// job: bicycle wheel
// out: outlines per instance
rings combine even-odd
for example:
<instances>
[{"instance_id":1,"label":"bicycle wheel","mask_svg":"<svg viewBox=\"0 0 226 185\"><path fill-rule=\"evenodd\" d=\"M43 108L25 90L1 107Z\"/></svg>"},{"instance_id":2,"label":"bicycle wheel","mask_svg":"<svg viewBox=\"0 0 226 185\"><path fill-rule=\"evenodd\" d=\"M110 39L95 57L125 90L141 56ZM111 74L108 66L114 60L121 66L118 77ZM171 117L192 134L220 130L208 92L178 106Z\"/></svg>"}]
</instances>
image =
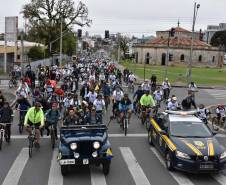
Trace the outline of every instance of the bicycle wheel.
<instances>
[{"instance_id":1,"label":"bicycle wheel","mask_svg":"<svg viewBox=\"0 0 226 185\"><path fill-rule=\"evenodd\" d=\"M20 123L19 126L19 133L22 134L23 132L23 124Z\"/></svg>"},{"instance_id":2,"label":"bicycle wheel","mask_svg":"<svg viewBox=\"0 0 226 185\"><path fill-rule=\"evenodd\" d=\"M218 125L217 127L218 121L216 117L213 117L212 122L212 129L216 131L220 129L219 128Z\"/></svg>"},{"instance_id":3,"label":"bicycle wheel","mask_svg":"<svg viewBox=\"0 0 226 185\"><path fill-rule=\"evenodd\" d=\"M32 157L33 143L32 139L30 137L29 140L29 157L31 158Z\"/></svg>"},{"instance_id":4,"label":"bicycle wheel","mask_svg":"<svg viewBox=\"0 0 226 185\"><path fill-rule=\"evenodd\" d=\"M55 147L55 136L54 129L51 129L51 144L53 150Z\"/></svg>"},{"instance_id":5,"label":"bicycle wheel","mask_svg":"<svg viewBox=\"0 0 226 185\"><path fill-rule=\"evenodd\" d=\"M125 137L127 134L128 124L126 119L124 119L124 131Z\"/></svg>"},{"instance_id":6,"label":"bicycle wheel","mask_svg":"<svg viewBox=\"0 0 226 185\"><path fill-rule=\"evenodd\" d=\"M3 137L3 133L0 133L0 151L2 149Z\"/></svg>"}]
</instances>

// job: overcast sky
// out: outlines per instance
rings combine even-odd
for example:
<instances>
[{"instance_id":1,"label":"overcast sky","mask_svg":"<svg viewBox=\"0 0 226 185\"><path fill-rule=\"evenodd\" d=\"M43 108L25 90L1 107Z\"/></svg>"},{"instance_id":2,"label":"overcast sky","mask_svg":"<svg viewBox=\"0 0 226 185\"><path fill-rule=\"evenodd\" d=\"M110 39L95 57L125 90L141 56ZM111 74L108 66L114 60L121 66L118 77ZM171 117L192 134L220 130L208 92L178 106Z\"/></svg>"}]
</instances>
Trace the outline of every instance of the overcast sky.
<instances>
[{"instance_id":1,"label":"overcast sky","mask_svg":"<svg viewBox=\"0 0 226 185\"><path fill-rule=\"evenodd\" d=\"M194 1L192 0L82 0L89 7L89 15L93 22L92 26L89 28L85 28L92 34L103 34L106 29L112 33L121 32L128 35L134 35L138 36L155 34L155 31L160 30L165 30L177 25L178 18L180 21L180 26L185 28L191 30ZM196 2L201 4L199 11L196 25L196 29L206 29L207 25L212 24L218 25L221 22L226 22L226 0L200 0ZM22 15L18 15L22 9L22 5L31 0L0 0L0 32L4 32L4 16L19 16L19 22L20 28L23 24Z\"/></svg>"}]
</instances>

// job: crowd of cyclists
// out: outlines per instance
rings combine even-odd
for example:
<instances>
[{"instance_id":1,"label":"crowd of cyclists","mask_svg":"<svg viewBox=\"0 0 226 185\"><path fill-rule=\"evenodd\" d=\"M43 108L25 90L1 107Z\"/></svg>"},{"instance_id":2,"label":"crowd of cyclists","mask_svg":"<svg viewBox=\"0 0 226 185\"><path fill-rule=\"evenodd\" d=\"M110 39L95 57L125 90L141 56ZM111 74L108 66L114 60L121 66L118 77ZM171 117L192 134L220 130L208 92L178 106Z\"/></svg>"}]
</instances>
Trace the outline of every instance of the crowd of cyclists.
<instances>
[{"instance_id":1,"label":"crowd of cyclists","mask_svg":"<svg viewBox=\"0 0 226 185\"><path fill-rule=\"evenodd\" d=\"M210 114L209 108L202 104L196 106L195 95L198 89L195 83L191 82L188 87L188 94L180 103L175 95L169 95L172 88L168 78L165 79L161 84L157 83L157 77L153 74L149 80L146 80L138 86L135 92L133 92L137 80L135 75L126 68L122 71L118 68L116 63L112 62L108 57L95 54L90 55L82 55L77 58L77 62L61 68L55 65L49 66L39 66L38 69L33 69L28 65L24 76L19 81L18 89L16 91L17 99L15 107L19 115L19 122L20 134L23 130L24 126L29 135L31 134L31 125L35 126L37 137L36 136L35 147L40 148L40 138L46 131L47 137L50 133L49 127L53 125L55 132L56 140L59 126L67 126L91 124L104 124L103 119L103 114L109 110L109 106L112 102L112 116L117 119L121 127L126 113L128 115L129 120L134 112L137 115L143 124L147 117L153 114L157 114L159 109L163 110L167 109L172 111L196 109L198 117L206 123ZM0 123L11 123L12 119L13 111L0 91ZM221 127L225 120L226 110L224 105L218 105L215 111L217 120ZM10 137L10 124L7 127L7 132Z\"/></svg>"}]
</instances>

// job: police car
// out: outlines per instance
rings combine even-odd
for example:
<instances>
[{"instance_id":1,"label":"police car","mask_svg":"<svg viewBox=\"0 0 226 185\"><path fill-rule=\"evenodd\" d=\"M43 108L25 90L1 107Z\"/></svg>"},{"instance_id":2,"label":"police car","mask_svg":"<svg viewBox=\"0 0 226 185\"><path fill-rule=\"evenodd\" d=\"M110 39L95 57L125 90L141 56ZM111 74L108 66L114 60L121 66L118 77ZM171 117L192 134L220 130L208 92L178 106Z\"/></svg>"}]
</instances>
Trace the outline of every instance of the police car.
<instances>
[{"instance_id":1,"label":"police car","mask_svg":"<svg viewBox=\"0 0 226 185\"><path fill-rule=\"evenodd\" d=\"M63 176L67 175L71 167L76 167L87 165L95 165L97 166L102 165L103 174L108 175L110 168L111 160L113 156L111 147L110 143L108 139L107 129L106 125L76 125L78 126L61 127L60 132L60 140L58 158L59 163L61 168L61 172Z\"/></svg>"},{"instance_id":2,"label":"police car","mask_svg":"<svg viewBox=\"0 0 226 185\"><path fill-rule=\"evenodd\" d=\"M150 145L154 146L158 149L165 159L166 166L170 171L175 169L183 171L195 173L210 172L217 172L226 168L226 149L221 145L219 143L215 136L216 134L211 131L207 125L194 115L194 111L189 112L172 111L168 111L157 114L159 115L155 118L151 118L150 123L150 127L148 131L148 141Z\"/></svg>"}]
</instances>

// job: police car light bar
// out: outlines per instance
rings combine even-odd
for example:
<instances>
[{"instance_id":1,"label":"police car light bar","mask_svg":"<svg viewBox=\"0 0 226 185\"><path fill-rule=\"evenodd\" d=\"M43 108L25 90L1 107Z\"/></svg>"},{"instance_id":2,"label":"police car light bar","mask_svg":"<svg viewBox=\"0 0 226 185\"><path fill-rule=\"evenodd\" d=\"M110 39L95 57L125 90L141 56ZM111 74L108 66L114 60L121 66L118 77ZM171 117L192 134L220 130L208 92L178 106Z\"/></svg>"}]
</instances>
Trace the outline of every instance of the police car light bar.
<instances>
[{"instance_id":1,"label":"police car light bar","mask_svg":"<svg viewBox=\"0 0 226 185\"><path fill-rule=\"evenodd\" d=\"M169 114L180 115L184 116L189 115L193 115L197 113L197 110L185 111L177 111L165 110L165 112Z\"/></svg>"}]
</instances>

